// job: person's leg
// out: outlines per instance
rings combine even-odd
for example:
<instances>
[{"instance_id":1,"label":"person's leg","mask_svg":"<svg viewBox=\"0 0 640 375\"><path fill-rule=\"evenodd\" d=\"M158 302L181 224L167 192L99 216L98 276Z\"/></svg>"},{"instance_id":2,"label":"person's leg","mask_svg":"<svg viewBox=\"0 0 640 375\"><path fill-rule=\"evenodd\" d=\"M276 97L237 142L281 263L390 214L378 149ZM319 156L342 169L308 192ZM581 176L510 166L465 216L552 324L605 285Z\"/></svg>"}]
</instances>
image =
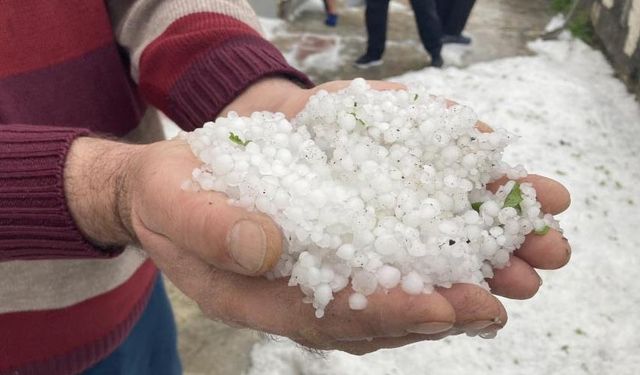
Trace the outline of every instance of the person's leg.
<instances>
[{"instance_id":1,"label":"person's leg","mask_svg":"<svg viewBox=\"0 0 640 375\"><path fill-rule=\"evenodd\" d=\"M327 26L334 27L337 25L338 18L336 0L324 0L324 3L326 12L326 16L325 23Z\"/></svg>"},{"instance_id":2,"label":"person's leg","mask_svg":"<svg viewBox=\"0 0 640 375\"><path fill-rule=\"evenodd\" d=\"M336 0L324 0L325 9L328 14L336 14L337 12Z\"/></svg>"},{"instance_id":3,"label":"person's leg","mask_svg":"<svg viewBox=\"0 0 640 375\"><path fill-rule=\"evenodd\" d=\"M451 12L452 4L456 1L454 0L436 0L436 5L439 18L440 18L442 30L446 30L446 22Z\"/></svg>"},{"instance_id":4,"label":"person's leg","mask_svg":"<svg viewBox=\"0 0 640 375\"><path fill-rule=\"evenodd\" d=\"M83 373L85 375L178 375L182 373L181 365L177 350L177 338L175 322L169 301L165 291L161 276L159 275L146 308L141 317L123 343L112 353L106 358Z\"/></svg>"},{"instance_id":5,"label":"person's leg","mask_svg":"<svg viewBox=\"0 0 640 375\"><path fill-rule=\"evenodd\" d=\"M446 20L443 20L443 28L444 34L460 36L465 27L476 0L449 0L452 6Z\"/></svg>"},{"instance_id":6,"label":"person's leg","mask_svg":"<svg viewBox=\"0 0 640 375\"><path fill-rule=\"evenodd\" d=\"M441 62L441 58L440 54L442 47L442 43L441 39L442 35L441 23L437 11L435 0L410 0L414 11L420 37L424 47L431 56L433 61ZM431 64L435 66L439 64Z\"/></svg>"},{"instance_id":7,"label":"person's leg","mask_svg":"<svg viewBox=\"0 0 640 375\"><path fill-rule=\"evenodd\" d=\"M389 0L366 0L366 7L365 18L368 37L368 45L366 55L371 58L376 59L380 59L384 52L386 40L388 14Z\"/></svg>"}]
</instances>

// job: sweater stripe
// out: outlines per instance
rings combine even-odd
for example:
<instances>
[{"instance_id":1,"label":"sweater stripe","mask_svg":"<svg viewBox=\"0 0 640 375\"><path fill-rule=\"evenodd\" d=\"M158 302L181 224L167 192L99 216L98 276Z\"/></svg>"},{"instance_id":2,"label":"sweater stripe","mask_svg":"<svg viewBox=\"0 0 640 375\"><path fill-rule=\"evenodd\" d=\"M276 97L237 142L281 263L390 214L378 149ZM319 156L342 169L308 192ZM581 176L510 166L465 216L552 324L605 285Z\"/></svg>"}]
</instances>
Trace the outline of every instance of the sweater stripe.
<instances>
[{"instance_id":1,"label":"sweater stripe","mask_svg":"<svg viewBox=\"0 0 640 375\"><path fill-rule=\"evenodd\" d=\"M122 63L120 55L114 43L108 43L79 56L51 66L0 79L0 123L42 124L86 128L90 128L95 133L105 133L122 136L137 126L142 116L142 106L132 80L128 77L127 69ZM12 144L0 146L0 154L13 153L13 148L34 137L38 137L38 132L27 135L6 132L0 124L0 142L11 140ZM55 142L59 137L59 133L53 133L53 140L46 134L37 150L39 156L43 151L57 151ZM20 139L15 144L13 139Z\"/></svg>"},{"instance_id":2,"label":"sweater stripe","mask_svg":"<svg viewBox=\"0 0 640 375\"><path fill-rule=\"evenodd\" d=\"M215 13L241 21L256 31L260 31L260 24L251 7L246 0L153 0L135 1L125 12L118 5L118 0L109 1L112 8L111 13L118 42L130 52L132 76L137 80L139 76L139 66L141 57L147 46L160 36L177 20L185 16L200 13ZM217 32L228 32L224 28Z\"/></svg>"},{"instance_id":3,"label":"sweater stripe","mask_svg":"<svg viewBox=\"0 0 640 375\"><path fill-rule=\"evenodd\" d=\"M38 1L35 12L33 1L25 0L3 0L0 4L0 26L3 30L0 34L0 78L53 65L81 55L112 40L113 36L104 3L100 1L72 0L54 0Z\"/></svg>"},{"instance_id":4,"label":"sweater stripe","mask_svg":"<svg viewBox=\"0 0 640 375\"><path fill-rule=\"evenodd\" d=\"M154 104L164 111L168 108L168 93L171 87L184 72L193 60L206 51L214 49L230 40L246 36L253 36L259 39L259 34L249 26L231 17L215 13L197 13L180 18L155 40L147 46L140 60L140 87ZM218 80L224 76L218 76ZM222 33L221 29L227 31Z\"/></svg>"},{"instance_id":5,"label":"sweater stripe","mask_svg":"<svg viewBox=\"0 0 640 375\"><path fill-rule=\"evenodd\" d=\"M307 77L290 67L277 49L260 37L251 35L230 39L221 45L207 49L194 60L171 88L168 94L170 107L165 110L188 131L201 126L204 122L214 120L223 108L244 91L246 86L238 85L239 80L250 84L269 76L278 76L285 77L309 88L312 84ZM213 106L203 105L199 98L206 98ZM224 78L212 80L212 76Z\"/></svg>"},{"instance_id":6,"label":"sweater stripe","mask_svg":"<svg viewBox=\"0 0 640 375\"><path fill-rule=\"evenodd\" d=\"M113 290L64 309L2 314L0 320L0 375L29 373L53 375L75 373L83 370L108 355L106 348L114 348L122 341L143 310L157 274L156 267L148 260L127 282ZM53 326L50 322L57 322Z\"/></svg>"}]
</instances>

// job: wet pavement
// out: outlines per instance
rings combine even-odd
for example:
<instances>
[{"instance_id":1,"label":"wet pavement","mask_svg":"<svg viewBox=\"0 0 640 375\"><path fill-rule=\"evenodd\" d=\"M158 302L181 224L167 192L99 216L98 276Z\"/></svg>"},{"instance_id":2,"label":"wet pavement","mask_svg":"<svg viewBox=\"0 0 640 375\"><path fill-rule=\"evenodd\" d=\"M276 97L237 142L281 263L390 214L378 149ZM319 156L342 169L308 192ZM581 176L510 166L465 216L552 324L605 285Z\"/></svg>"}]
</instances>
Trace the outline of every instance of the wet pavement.
<instances>
[{"instance_id":1,"label":"wet pavement","mask_svg":"<svg viewBox=\"0 0 640 375\"><path fill-rule=\"evenodd\" d=\"M365 50L366 42L363 8L342 8L338 28L329 28L324 25L324 13L319 1L311 1L312 5L291 22L283 23L269 22L272 42L280 48L291 63L301 69L318 83L332 80L362 77L369 79L381 79L424 68L429 64L429 58L419 42L412 11L406 0L393 0L390 12L387 48L382 66L364 70L352 67L352 62ZM445 66L456 66L463 67L476 62L492 60L505 57L530 54L525 44L541 33L550 17L547 1L510 0L478 0L468 24L466 33L474 39L471 47L447 47L443 52ZM186 375L232 375L245 373L250 365L250 351L253 344L262 338L261 334L248 330L239 330L205 318L196 305L169 283L167 283L179 329L179 347Z\"/></svg>"},{"instance_id":2,"label":"wet pavement","mask_svg":"<svg viewBox=\"0 0 640 375\"><path fill-rule=\"evenodd\" d=\"M396 0L391 3L386 49L383 66L362 70L351 65L366 50L366 34L363 8L341 8L339 23L335 29L324 25L324 10L319 2L314 2L291 23L276 29L278 36L271 38L292 64L309 74L316 82L363 77L370 79L380 79L427 67L430 59L419 41L413 13L407 0ZM477 62L511 56L528 54L526 43L541 33L550 16L546 1L505 0L478 0L464 33L473 37L473 44L468 47L448 45L444 49L445 66L464 66Z\"/></svg>"}]
</instances>

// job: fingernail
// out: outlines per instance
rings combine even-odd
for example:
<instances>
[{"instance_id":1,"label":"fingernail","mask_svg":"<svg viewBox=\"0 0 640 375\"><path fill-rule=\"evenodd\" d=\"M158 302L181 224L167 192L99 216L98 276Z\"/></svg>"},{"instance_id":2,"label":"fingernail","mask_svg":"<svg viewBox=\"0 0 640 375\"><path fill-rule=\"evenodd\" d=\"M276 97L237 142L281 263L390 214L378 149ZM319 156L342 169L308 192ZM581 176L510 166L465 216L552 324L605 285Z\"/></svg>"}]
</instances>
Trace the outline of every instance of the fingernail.
<instances>
[{"instance_id":1,"label":"fingernail","mask_svg":"<svg viewBox=\"0 0 640 375\"><path fill-rule=\"evenodd\" d=\"M407 332L413 333L424 334L434 334L444 332L452 328L454 324L443 322L429 322L427 323L422 323L408 329L407 328Z\"/></svg>"},{"instance_id":2,"label":"fingernail","mask_svg":"<svg viewBox=\"0 0 640 375\"><path fill-rule=\"evenodd\" d=\"M239 220L233 227L230 232L229 239L229 247L231 256L242 268L251 273L257 272L263 265L267 250L266 235L264 231L260 225L250 220Z\"/></svg>"},{"instance_id":3,"label":"fingernail","mask_svg":"<svg viewBox=\"0 0 640 375\"><path fill-rule=\"evenodd\" d=\"M477 321L471 322L466 324L461 327L464 331L479 331L488 327L496 323L496 321L494 320L487 320L485 321Z\"/></svg>"}]
</instances>

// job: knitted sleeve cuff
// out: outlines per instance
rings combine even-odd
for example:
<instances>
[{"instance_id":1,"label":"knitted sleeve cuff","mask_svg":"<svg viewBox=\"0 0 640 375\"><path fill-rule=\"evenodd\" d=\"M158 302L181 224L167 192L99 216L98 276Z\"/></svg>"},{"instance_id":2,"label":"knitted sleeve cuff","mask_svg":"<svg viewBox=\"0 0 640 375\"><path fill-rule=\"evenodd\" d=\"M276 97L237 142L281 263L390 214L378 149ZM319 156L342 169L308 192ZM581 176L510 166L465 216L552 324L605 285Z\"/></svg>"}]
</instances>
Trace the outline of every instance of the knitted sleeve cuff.
<instances>
[{"instance_id":1,"label":"knitted sleeve cuff","mask_svg":"<svg viewBox=\"0 0 640 375\"><path fill-rule=\"evenodd\" d=\"M176 121L184 127L193 129L200 126L207 121L214 120L224 107L231 103L236 97L252 84L263 78L271 76L278 76L289 79L305 87L312 87L313 83L302 73L290 66L276 47L260 37L256 36L245 36L228 41L223 45L212 48L201 54L181 76L169 92L169 106L168 111Z\"/></svg>"},{"instance_id":2,"label":"knitted sleeve cuff","mask_svg":"<svg viewBox=\"0 0 640 375\"><path fill-rule=\"evenodd\" d=\"M67 206L64 189L64 166L67 153L74 139L90 133L86 129L45 126L17 125L0 125L0 261L23 259L81 258L112 257L120 251L105 251L98 249L86 240L75 224Z\"/></svg>"}]
</instances>

